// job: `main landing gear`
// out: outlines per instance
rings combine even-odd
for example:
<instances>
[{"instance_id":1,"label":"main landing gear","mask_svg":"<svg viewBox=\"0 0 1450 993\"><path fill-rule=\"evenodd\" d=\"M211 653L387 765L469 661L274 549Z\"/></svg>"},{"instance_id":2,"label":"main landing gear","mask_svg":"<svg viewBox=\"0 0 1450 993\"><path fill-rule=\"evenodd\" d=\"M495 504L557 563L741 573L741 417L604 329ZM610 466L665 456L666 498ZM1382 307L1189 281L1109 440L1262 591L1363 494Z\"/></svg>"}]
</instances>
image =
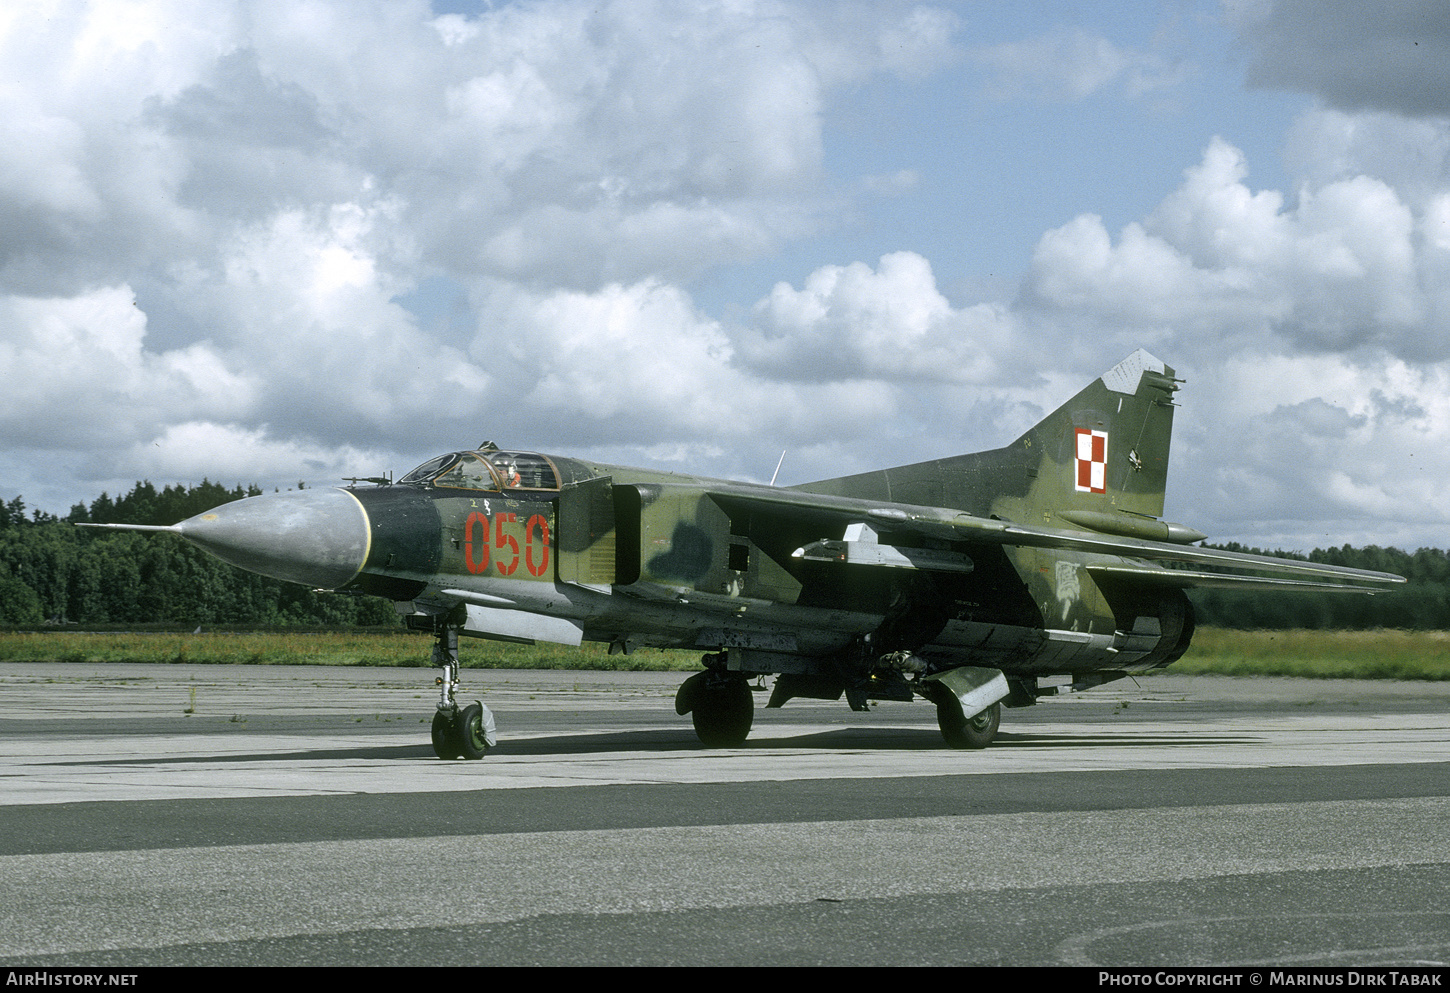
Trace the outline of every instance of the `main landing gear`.
<instances>
[{"instance_id":1,"label":"main landing gear","mask_svg":"<svg viewBox=\"0 0 1450 993\"><path fill-rule=\"evenodd\" d=\"M939 727L947 746L959 749L981 749L987 747L996 736L1000 725L1001 701L1009 695L1009 686L1003 674L997 669L973 667L960 667L928 676L918 681L916 691L936 706Z\"/></svg>"},{"instance_id":2,"label":"main landing gear","mask_svg":"<svg viewBox=\"0 0 1450 993\"><path fill-rule=\"evenodd\" d=\"M441 759L482 759L496 742L495 723L491 712L480 700L460 709L455 699L459 670L458 651L458 628L441 621L435 628L435 640L431 663L444 671L435 682L440 688L440 699L432 722L431 737L435 753Z\"/></svg>"},{"instance_id":3,"label":"main landing gear","mask_svg":"<svg viewBox=\"0 0 1450 993\"><path fill-rule=\"evenodd\" d=\"M699 741L707 747L738 747L746 740L753 722L754 701L747 677L742 673L725 670L723 653L718 655L706 655L704 661L709 668L686 679L676 694L676 712L682 716L689 712Z\"/></svg>"},{"instance_id":4,"label":"main landing gear","mask_svg":"<svg viewBox=\"0 0 1450 993\"><path fill-rule=\"evenodd\" d=\"M966 715L958 698L948 692L934 693L932 701L936 705L938 724L945 741L950 747L958 749L981 749L987 747L997 734L1000 724L1001 704L996 702L974 715Z\"/></svg>"},{"instance_id":5,"label":"main landing gear","mask_svg":"<svg viewBox=\"0 0 1450 993\"><path fill-rule=\"evenodd\" d=\"M1009 684L1000 669L964 666L925 675L925 666L906 652L882 658L891 666L875 670L866 678L853 681L832 676L793 677L780 676L768 707L776 707L796 696L839 701L844 692L853 709L865 710L870 699L911 701L917 695L936 706L938 725L946 745L956 749L983 749L991 743L999 731L1002 701L1009 696ZM676 713L689 714L700 742L707 747L739 747L746 739L752 727L754 705L747 673L727 670L725 653L704 656L705 671L689 676L676 693ZM902 675L907 672L918 678L907 680Z\"/></svg>"}]
</instances>

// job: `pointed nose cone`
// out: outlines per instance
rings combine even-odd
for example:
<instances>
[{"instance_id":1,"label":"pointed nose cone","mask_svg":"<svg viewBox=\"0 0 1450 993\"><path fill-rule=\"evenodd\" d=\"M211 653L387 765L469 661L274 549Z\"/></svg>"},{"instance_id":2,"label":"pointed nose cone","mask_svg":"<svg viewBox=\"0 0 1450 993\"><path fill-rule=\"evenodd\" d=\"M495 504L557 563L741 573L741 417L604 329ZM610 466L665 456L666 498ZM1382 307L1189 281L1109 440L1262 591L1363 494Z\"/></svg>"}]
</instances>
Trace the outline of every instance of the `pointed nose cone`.
<instances>
[{"instance_id":1,"label":"pointed nose cone","mask_svg":"<svg viewBox=\"0 0 1450 993\"><path fill-rule=\"evenodd\" d=\"M370 542L369 519L360 502L346 489L304 490L253 497L223 505L173 527L186 539L224 561L248 571L317 588L336 589L358 574L367 558Z\"/></svg>"}]
</instances>

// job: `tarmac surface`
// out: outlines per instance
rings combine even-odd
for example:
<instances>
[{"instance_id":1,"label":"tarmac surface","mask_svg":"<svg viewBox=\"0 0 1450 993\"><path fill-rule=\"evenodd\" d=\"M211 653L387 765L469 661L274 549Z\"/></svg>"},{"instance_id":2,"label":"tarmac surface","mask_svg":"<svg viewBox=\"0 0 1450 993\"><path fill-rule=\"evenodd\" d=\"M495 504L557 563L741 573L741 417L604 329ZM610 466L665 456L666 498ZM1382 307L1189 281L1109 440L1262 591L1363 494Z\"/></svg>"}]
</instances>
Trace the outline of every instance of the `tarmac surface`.
<instances>
[{"instance_id":1,"label":"tarmac surface","mask_svg":"<svg viewBox=\"0 0 1450 993\"><path fill-rule=\"evenodd\" d=\"M756 965L1393 966L1444 973L1450 947L1450 684L1152 676L1005 712L998 741L979 753L945 748L928 704L885 704L859 715L842 704L800 700L769 712L760 693L752 738L740 749L703 750L672 704L682 673L465 671L461 700L483 699L496 714L501 742L482 762L439 762L428 744L434 669L18 663L0 668L0 966L297 965Z\"/></svg>"}]
</instances>

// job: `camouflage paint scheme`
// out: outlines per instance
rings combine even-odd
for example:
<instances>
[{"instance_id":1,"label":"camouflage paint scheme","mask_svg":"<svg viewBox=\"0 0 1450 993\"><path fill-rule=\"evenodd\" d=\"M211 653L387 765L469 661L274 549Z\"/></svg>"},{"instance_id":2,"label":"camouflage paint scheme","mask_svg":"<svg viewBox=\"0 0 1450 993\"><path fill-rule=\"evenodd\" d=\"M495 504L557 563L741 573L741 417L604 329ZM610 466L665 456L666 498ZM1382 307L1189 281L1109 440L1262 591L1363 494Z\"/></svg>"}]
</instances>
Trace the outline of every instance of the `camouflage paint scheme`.
<instances>
[{"instance_id":1,"label":"camouflage paint scheme","mask_svg":"<svg viewBox=\"0 0 1450 993\"><path fill-rule=\"evenodd\" d=\"M1026 706L1045 693L1087 688L1132 671L1168 666L1189 648L1194 618L1184 589L1196 586L1374 592L1401 577L1196 547L1202 533L1162 520L1177 380L1174 370L1140 349L1005 448L784 488L674 474L484 447L438 457L393 484L347 488L367 521L366 549L331 550L336 570L357 569L333 589L390 598L413 625L436 633L435 664L456 663L457 634L516 641L607 642L619 653L643 646L700 649L707 669L684 682L677 703L707 745L739 744L749 731L752 705L746 680L776 674L770 707L796 696L840 699L861 710L873 699L929 699L950 745L982 748L996 732L1000 706ZM279 575L277 566L207 542L183 521L182 534L242 567ZM458 751L449 722L457 711L447 691L440 703L444 754ZM1040 686L1048 676L1067 676L1072 686Z\"/></svg>"}]
</instances>

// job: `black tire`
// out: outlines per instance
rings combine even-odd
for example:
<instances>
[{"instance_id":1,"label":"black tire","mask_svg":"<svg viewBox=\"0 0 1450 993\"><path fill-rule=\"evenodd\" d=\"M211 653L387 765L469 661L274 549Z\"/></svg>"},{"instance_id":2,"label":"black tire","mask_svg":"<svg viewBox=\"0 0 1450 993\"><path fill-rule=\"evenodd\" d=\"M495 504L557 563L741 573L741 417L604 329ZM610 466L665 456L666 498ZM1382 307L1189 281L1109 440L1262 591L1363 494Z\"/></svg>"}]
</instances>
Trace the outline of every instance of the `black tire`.
<instances>
[{"instance_id":1,"label":"black tire","mask_svg":"<svg viewBox=\"0 0 1450 993\"><path fill-rule=\"evenodd\" d=\"M475 702L462 710L456 725L456 729L461 757L468 760L480 760L487 754L489 746L484 736L481 704Z\"/></svg>"},{"instance_id":2,"label":"black tire","mask_svg":"<svg viewBox=\"0 0 1450 993\"><path fill-rule=\"evenodd\" d=\"M691 713L693 726L701 743L709 748L736 747L742 745L748 736L753 722L754 703L751 690L744 679L702 688Z\"/></svg>"},{"instance_id":3,"label":"black tire","mask_svg":"<svg viewBox=\"0 0 1450 993\"><path fill-rule=\"evenodd\" d=\"M950 747L958 749L981 749L987 747L995 737L999 729L1001 708L1000 702L993 704L979 713L970 717L964 715L960 702L954 694L944 690L935 699L939 726L944 739Z\"/></svg>"},{"instance_id":4,"label":"black tire","mask_svg":"<svg viewBox=\"0 0 1450 993\"><path fill-rule=\"evenodd\" d=\"M460 722L457 718L442 711L436 711L432 722L431 734L434 751L439 759L450 760L459 758L464 753L463 737L459 730Z\"/></svg>"}]
</instances>

